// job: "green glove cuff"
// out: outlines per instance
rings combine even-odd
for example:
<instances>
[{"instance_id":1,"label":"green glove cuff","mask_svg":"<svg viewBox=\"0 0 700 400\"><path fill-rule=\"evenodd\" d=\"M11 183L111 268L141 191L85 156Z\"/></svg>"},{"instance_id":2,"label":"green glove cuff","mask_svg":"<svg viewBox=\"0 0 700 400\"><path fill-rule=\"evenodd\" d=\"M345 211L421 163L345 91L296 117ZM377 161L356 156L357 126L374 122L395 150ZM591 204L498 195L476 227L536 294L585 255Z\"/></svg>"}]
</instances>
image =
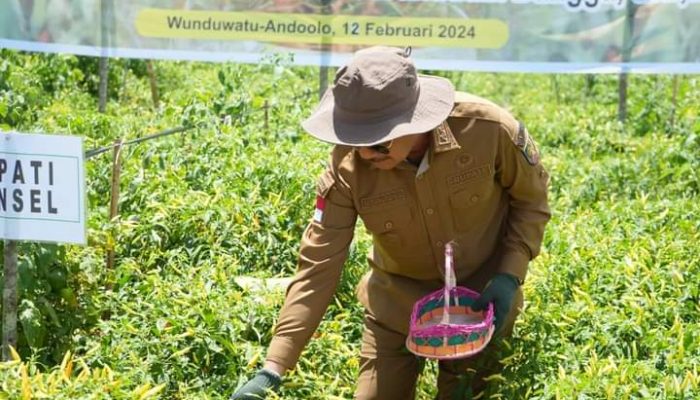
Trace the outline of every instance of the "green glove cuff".
<instances>
[{"instance_id":1,"label":"green glove cuff","mask_svg":"<svg viewBox=\"0 0 700 400\"><path fill-rule=\"evenodd\" d=\"M264 376L267 381L272 389L272 390L277 391L281 385L282 380L279 374L271 370L263 368L257 373L257 376Z\"/></svg>"},{"instance_id":2,"label":"green glove cuff","mask_svg":"<svg viewBox=\"0 0 700 400\"><path fill-rule=\"evenodd\" d=\"M233 394L230 400L255 400L264 399L266 396L268 391L277 391L281 385L281 377L276 372L263 368L258 371L254 377Z\"/></svg>"},{"instance_id":3,"label":"green glove cuff","mask_svg":"<svg viewBox=\"0 0 700 400\"><path fill-rule=\"evenodd\" d=\"M516 276L509 273L500 273L496 275L499 276L501 276L506 278L510 278L515 286L516 288L522 285L522 282Z\"/></svg>"},{"instance_id":4,"label":"green glove cuff","mask_svg":"<svg viewBox=\"0 0 700 400\"><path fill-rule=\"evenodd\" d=\"M505 320L511 309L515 292L519 286L518 278L508 273L499 273L494 276L483 291L479 299L477 299L472 307L475 310L485 310L490 302L494 303L495 324L496 332L500 330Z\"/></svg>"}]
</instances>

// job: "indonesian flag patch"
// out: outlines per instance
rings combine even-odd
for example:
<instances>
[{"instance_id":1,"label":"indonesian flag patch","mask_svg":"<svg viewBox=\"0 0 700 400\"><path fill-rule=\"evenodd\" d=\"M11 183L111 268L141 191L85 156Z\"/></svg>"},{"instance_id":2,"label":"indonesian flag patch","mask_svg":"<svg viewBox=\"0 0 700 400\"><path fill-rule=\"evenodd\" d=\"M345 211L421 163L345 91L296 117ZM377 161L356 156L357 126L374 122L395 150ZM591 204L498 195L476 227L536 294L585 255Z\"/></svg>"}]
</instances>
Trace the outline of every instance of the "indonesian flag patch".
<instances>
[{"instance_id":1,"label":"indonesian flag patch","mask_svg":"<svg viewBox=\"0 0 700 400\"><path fill-rule=\"evenodd\" d=\"M317 184L317 188L316 207L314 213L313 220L318 223L322 223L323 219L324 210L326 205L326 198L328 195L335 182L332 172L330 170L326 170L320 177Z\"/></svg>"},{"instance_id":2,"label":"indonesian flag patch","mask_svg":"<svg viewBox=\"0 0 700 400\"><path fill-rule=\"evenodd\" d=\"M320 223L322 222L323 214L325 207L325 198L319 195L317 195L316 200L316 207L314 213L313 220L316 222Z\"/></svg>"}]
</instances>

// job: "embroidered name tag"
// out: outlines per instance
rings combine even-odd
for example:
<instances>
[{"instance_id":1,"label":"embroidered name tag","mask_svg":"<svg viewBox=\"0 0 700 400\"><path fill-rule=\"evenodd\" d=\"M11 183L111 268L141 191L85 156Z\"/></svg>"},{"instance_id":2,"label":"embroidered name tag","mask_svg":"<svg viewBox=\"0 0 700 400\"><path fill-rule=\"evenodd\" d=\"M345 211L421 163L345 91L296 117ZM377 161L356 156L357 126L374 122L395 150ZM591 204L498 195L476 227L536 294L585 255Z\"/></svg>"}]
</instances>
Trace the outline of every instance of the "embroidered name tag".
<instances>
[{"instance_id":1,"label":"embroidered name tag","mask_svg":"<svg viewBox=\"0 0 700 400\"><path fill-rule=\"evenodd\" d=\"M448 177L447 180L448 185L453 186L475 181L487 177L491 175L491 166L487 164L482 165Z\"/></svg>"},{"instance_id":2,"label":"embroidered name tag","mask_svg":"<svg viewBox=\"0 0 700 400\"><path fill-rule=\"evenodd\" d=\"M405 189L401 188L385 192L375 196L360 199L360 205L363 209L375 207L386 204L401 200L407 199L407 193Z\"/></svg>"}]
</instances>

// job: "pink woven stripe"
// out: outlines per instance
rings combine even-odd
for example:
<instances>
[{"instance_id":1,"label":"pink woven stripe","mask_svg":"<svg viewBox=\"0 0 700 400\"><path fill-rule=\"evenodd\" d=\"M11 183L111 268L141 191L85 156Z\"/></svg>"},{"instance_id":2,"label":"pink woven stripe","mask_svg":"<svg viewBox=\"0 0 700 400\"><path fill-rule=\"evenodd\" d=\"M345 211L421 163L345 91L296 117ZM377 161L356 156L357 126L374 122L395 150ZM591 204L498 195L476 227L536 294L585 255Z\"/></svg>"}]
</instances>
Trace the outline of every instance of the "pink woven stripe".
<instances>
[{"instance_id":1,"label":"pink woven stripe","mask_svg":"<svg viewBox=\"0 0 700 400\"><path fill-rule=\"evenodd\" d=\"M493 333L494 307L492 303L488 304L486 312L480 314L485 317L478 323L451 323L455 320L450 316L473 315L469 306L460 305L460 300L466 298L474 300L479 297L479 293L464 287L455 286L452 243L447 243L445 250L445 287L441 290L429 294L418 300L414 305L411 315L409 334L406 339L406 346L412 352L421 356L440 359L454 359L468 357L477 353L483 349L490 340ZM457 345L450 344L452 338L466 341ZM420 346L413 341L418 338L429 342ZM436 303L428 310L424 310L429 303ZM469 341L474 333L478 335L474 340ZM430 341L441 345L437 346L431 345ZM437 317L441 317L439 322L435 323ZM436 306L441 302L442 306Z\"/></svg>"},{"instance_id":2,"label":"pink woven stripe","mask_svg":"<svg viewBox=\"0 0 700 400\"><path fill-rule=\"evenodd\" d=\"M494 315L493 304L489 304L485 317L481 323L471 325L449 324L439 324L425 328L419 329L418 326L423 315L419 315L421 309L428 303L434 300L442 300L444 297L444 292L439 290L421 298L414 306L411 316L410 331L410 336L421 337L440 336L444 335L453 336L459 334L466 334L478 331L486 331L493 323ZM452 289L451 294L452 298L468 297L474 299L479 297L478 293L470 289L458 286Z\"/></svg>"}]
</instances>

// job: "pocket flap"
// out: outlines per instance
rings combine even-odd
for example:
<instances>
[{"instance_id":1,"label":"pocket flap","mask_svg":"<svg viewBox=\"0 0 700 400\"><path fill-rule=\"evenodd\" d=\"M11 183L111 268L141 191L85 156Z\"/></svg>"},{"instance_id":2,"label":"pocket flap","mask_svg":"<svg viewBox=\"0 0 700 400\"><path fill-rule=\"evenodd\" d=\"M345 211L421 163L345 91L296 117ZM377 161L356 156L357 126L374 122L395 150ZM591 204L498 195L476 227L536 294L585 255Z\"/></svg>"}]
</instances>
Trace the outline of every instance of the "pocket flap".
<instances>
[{"instance_id":1,"label":"pocket flap","mask_svg":"<svg viewBox=\"0 0 700 400\"><path fill-rule=\"evenodd\" d=\"M407 205L402 205L379 211L365 213L360 216L368 230L373 233L383 233L388 232L405 227L409 224L412 218L411 208Z\"/></svg>"},{"instance_id":2,"label":"pocket flap","mask_svg":"<svg viewBox=\"0 0 700 400\"><path fill-rule=\"evenodd\" d=\"M477 203L481 200L481 195L477 192L470 190L463 190L450 194L450 203L453 207L458 208L467 208L472 206Z\"/></svg>"}]
</instances>

